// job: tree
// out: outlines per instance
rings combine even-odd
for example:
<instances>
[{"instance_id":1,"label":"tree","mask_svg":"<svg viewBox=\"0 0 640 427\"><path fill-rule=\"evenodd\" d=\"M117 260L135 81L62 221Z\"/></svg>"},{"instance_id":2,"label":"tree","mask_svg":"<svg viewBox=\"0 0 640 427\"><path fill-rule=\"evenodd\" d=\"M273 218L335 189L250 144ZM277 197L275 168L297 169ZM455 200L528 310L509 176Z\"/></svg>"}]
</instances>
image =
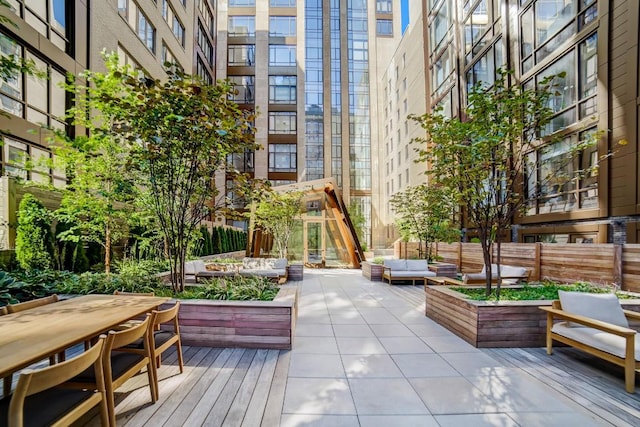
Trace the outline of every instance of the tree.
<instances>
[{"instance_id":1,"label":"tree","mask_svg":"<svg viewBox=\"0 0 640 427\"><path fill-rule=\"evenodd\" d=\"M363 251L367 251L365 235L366 219L362 210L362 207L359 203L352 201L349 206L348 209L349 216Z\"/></svg>"},{"instance_id":2,"label":"tree","mask_svg":"<svg viewBox=\"0 0 640 427\"><path fill-rule=\"evenodd\" d=\"M391 196L390 203L396 215L396 222L401 234L405 237L412 237L418 240L420 256L428 260L432 258L431 254L433 242L442 241L450 242L459 238L459 231L452 225L455 211L455 204L452 195L443 187L434 185L421 184L421 185L408 187L404 190ZM422 246L424 242L424 251Z\"/></svg>"},{"instance_id":3,"label":"tree","mask_svg":"<svg viewBox=\"0 0 640 427\"><path fill-rule=\"evenodd\" d=\"M16 233L16 258L22 268L26 270L38 269L42 270L49 269L52 265L52 250L53 238L51 230L51 214L36 197L27 192L23 197L19 205L18 216L18 223Z\"/></svg>"},{"instance_id":4,"label":"tree","mask_svg":"<svg viewBox=\"0 0 640 427\"><path fill-rule=\"evenodd\" d=\"M219 82L214 85L206 85L197 77L188 75L179 70L169 71L167 81L154 80L118 66L116 56L106 55L107 74L90 72L88 76L95 87L94 94L103 105L102 111L110 120L112 132L130 143L133 148L131 167L140 172L151 203L150 209L154 212L166 243L174 291L183 291L185 281L184 264L188 246L202 220L223 211L227 203L226 197L216 188L214 179L223 169L236 185L235 192L241 194L242 189L250 187L251 181L245 176L229 168L225 169L227 157L232 154L258 149L253 137L252 118L229 99L234 90L228 82ZM120 83L116 88L108 84L113 78Z\"/></svg>"},{"instance_id":5,"label":"tree","mask_svg":"<svg viewBox=\"0 0 640 427\"><path fill-rule=\"evenodd\" d=\"M294 229L294 222L300 217L302 210L302 204L303 192L276 192L270 191L263 193L262 198L257 204L252 212L249 213L253 220L255 226L260 228L271 235L280 258L287 257L288 244Z\"/></svg>"},{"instance_id":6,"label":"tree","mask_svg":"<svg viewBox=\"0 0 640 427\"><path fill-rule=\"evenodd\" d=\"M548 134L548 126L555 112L551 107L556 95L554 80L563 78L564 74L549 77L540 82L537 87L529 88L508 84L509 73L501 70L495 83L489 88L481 84L474 87L468 96L468 105L464 114L466 120L445 117L437 112L413 118L426 130L426 137L413 140L423 145L419 150L422 160L428 162L430 182L441 187L451 195L456 204L462 206L468 222L476 228L482 247L484 263L487 271L486 288L487 295L492 291L491 266L492 243L496 243L497 261L499 265L501 241L505 232L509 228L515 213L522 209L527 200L533 200L540 196L540 191L556 178L570 181L586 171L582 170L570 176L562 176L565 168L557 167L545 176L533 177L538 173L535 165L527 164L528 154L537 150L541 142L553 141L553 137ZM562 161L569 163L587 147L594 145L596 137L577 143L570 147ZM528 195L523 191L525 183L536 182ZM501 279L498 272L496 292L499 299Z\"/></svg>"}]
</instances>

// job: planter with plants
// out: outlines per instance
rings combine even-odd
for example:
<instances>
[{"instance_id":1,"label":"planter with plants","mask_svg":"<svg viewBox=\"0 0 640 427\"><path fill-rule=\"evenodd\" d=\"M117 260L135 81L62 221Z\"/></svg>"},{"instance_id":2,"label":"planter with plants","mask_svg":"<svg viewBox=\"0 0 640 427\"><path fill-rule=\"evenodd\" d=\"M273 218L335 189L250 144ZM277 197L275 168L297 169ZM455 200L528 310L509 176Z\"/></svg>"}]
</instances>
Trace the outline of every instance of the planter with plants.
<instances>
[{"instance_id":1,"label":"planter with plants","mask_svg":"<svg viewBox=\"0 0 640 427\"><path fill-rule=\"evenodd\" d=\"M90 273L76 274L67 272L49 271L25 273L19 274L19 280L5 272L0 272L0 306L41 297L55 293L62 294L113 293L116 289L131 292L153 292L157 295L174 297L182 300L179 319L183 344L200 346L291 349L297 310L298 291L296 286L278 286L266 278L254 277L236 277L207 280L202 286L189 286L184 291L176 293L158 280L150 279L154 273L139 274L140 268L134 272L125 268L118 274Z\"/></svg>"},{"instance_id":2,"label":"planter with plants","mask_svg":"<svg viewBox=\"0 0 640 427\"><path fill-rule=\"evenodd\" d=\"M425 286L426 306L425 311L426 315L476 347L540 347L545 345L546 327L546 315L538 306L550 306L552 301L557 298L558 289L589 292L603 292L602 288L584 284L564 285L546 283L539 286L526 286L518 288L502 288L500 301L485 297L485 287L456 288L440 286ZM625 309L640 311L640 301L624 294L619 294Z\"/></svg>"},{"instance_id":3,"label":"planter with plants","mask_svg":"<svg viewBox=\"0 0 640 427\"><path fill-rule=\"evenodd\" d=\"M382 281L383 267L384 258L378 257L373 259L373 261L363 261L361 267L362 271L362 275L366 278L372 281Z\"/></svg>"}]
</instances>

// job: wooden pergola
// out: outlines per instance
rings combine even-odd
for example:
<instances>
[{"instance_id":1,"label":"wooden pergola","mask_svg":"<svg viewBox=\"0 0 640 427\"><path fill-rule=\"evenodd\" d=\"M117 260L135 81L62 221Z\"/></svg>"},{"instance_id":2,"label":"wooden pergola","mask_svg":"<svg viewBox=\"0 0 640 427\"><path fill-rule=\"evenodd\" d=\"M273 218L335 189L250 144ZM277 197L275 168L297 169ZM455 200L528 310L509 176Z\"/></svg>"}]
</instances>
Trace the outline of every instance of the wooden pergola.
<instances>
[{"instance_id":1,"label":"wooden pergola","mask_svg":"<svg viewBox=\"0 0 640 427\"><path fill-rule=\"evenodd\" d=\"M359 268L364 257L358 238L339 190L333 179L329 178L276 187L272 188L279 192L299 191L304 193L301 220L301 238L304 261L306 265L323 267L333 264ZM247 254L256 257L270 251L273 242L270 236L258 229L250 228L249 233L249 240Z\"/></svg>"}]
</instances>

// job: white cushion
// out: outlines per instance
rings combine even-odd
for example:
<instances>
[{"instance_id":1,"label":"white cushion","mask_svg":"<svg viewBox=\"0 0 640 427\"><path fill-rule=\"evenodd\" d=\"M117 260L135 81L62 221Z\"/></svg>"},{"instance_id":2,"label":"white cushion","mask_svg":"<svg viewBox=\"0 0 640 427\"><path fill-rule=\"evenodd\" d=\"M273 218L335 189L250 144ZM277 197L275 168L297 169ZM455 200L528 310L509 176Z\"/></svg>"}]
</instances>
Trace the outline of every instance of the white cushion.
<instances>
[{"instance_id":1,"label":"white cushion","mask_svg":"<svg viewBox=\"0 0 640 427\"><path fill-rule=\"evenodd\" d=\"M501 276L506 277L523 277L527 275L527 269L523 267L520 267L505 265L500 267Z\"/></svg>"},{"instance_id":2,"label":"white cushion","mask_svg":"<svg viewBox=\"0 0 640 427\"><path fill-rule=\"evenodd\" d=\"M423 271L428 270L428 261L426 260L406 260L406 269L411 271L415 271L418 270Z\"/></svg>"},{"instance_id":3,"label":"white cushion","mask_svg":"<svg viewBox=\"0 0 640 427\"><path fill-rule=\"evenodd\" d=\"M419 270L392 270L390 275L392 278L415 277L435 277L437 273L426 270L421 271Z\"/></svg>"},{"instance_id":4,"label":"white cushion","mask_svg":"<svg viewBox=\"0 0 640 427\"><path fill-rule=\"evenodd\" d=\"M389 260L384 260L384 266L389 268L393 271L398 270L405 270L407 269L406 264L406 260L402 259L394 260L396 259L391 259Z\"/></svg>"},{"instance_id":5,"label":"white cushion","mask_svg":"<svg viewBox=\"0 0 640 427\"><path fill-rule=\"evenodd\" d=\"M276 260L275 258L274 267L276 269L286 269L288 262L286 258L277 258Z\"/></svg>"},{"instance_id":6,"label":"white cushion","mask_svg":"<svg viewBox=\"0 0 640 427\"><path fill-rule=\"evenodd\" d=\"M616 335L601 331L597 329L588 327L582 327L578 328L569 326L566 322L555 323L552 329L553 332L563 336L569 338L614 355L625 358L625 348L626 342L624 338ZM635 334L635 360L640 362L640 334Z\"/></svg>"},{"instance_id":7,"label":"white cushion","mask_svg":"<svg viewBox=\"0 0 640 427\"><path fill-rule=\"evenodd\" d=\"M610 293L604 294L598 294L579 292L571 292L559 290L559 296L563 310L570 313L628 328L629 324L625 316L619 301L615 294Z\"/></svg>"}]
</instances>

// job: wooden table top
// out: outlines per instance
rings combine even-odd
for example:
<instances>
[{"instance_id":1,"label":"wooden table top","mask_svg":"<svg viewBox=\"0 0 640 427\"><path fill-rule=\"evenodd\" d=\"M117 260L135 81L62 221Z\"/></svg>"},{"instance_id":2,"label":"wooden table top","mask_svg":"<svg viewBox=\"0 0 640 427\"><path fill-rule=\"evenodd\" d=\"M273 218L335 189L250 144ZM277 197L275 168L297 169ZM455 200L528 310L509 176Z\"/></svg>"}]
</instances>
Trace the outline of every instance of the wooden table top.
<instances>
[{"instance_id":1,"label":"wooden table top","mask_svg":"<svg viewBox=\"0 0 640 427\"><path fill-rule=\"evenodd\" d=\"M11 314L0 316L0 378L72 346L90 339L132 318L151 311L169 299L164 297L118 295L86 295Z\"/></svg>"}]
</instances>

